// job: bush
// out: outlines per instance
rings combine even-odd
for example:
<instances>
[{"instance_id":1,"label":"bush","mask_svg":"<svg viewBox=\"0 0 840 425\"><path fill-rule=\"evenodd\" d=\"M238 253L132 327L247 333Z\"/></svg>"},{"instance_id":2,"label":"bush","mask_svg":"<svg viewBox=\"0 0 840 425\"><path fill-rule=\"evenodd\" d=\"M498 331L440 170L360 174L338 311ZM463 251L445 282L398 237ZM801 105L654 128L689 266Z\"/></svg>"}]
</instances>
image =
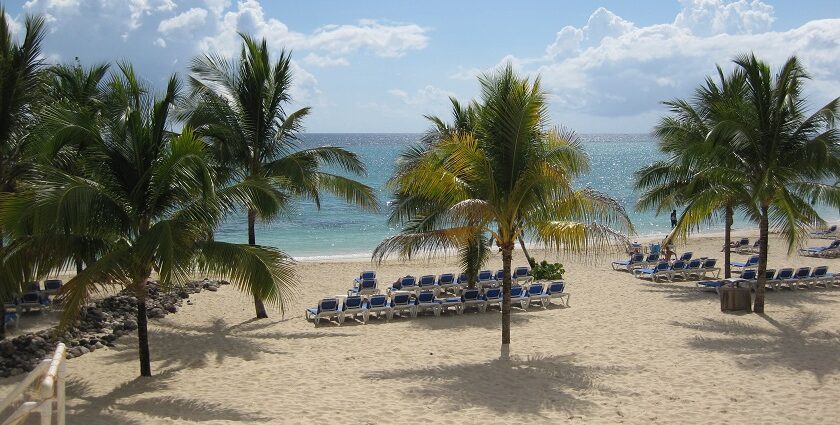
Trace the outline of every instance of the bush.
<instances>
[{"instance_id":1,"label":"bush","mask_svg":"<svg viewBox=\"0 0 840 425\"><path fill-rule=\"evenodd\" d=\"M539 263L532 259L528 259L531 267L531 274L535 280L555 280L562 279L565 272L564 266L560 263L549 263L544 260Z\"/></svg>"}]
</instances>

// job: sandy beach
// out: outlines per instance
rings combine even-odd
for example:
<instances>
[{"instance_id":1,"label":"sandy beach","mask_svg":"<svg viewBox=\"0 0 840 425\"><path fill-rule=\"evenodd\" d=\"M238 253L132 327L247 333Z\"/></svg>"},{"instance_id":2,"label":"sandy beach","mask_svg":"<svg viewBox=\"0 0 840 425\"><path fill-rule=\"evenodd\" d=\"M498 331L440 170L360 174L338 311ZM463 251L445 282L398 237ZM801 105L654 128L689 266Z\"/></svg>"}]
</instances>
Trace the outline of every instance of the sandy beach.
<instances>
[{"instance_id":1,"label":"sandy beach","mask_svg":"<svg viewBox=\"0 0 840 425\"><path fill-rule=\"evenodd\" d=\"M360 270L372 268L368 260L299 263L302 290L285 317L254 321L251 300L228 286L215 293L201 292L178 313L150 322L153 378L138 378L136 336L122 337L115 346L68 361L68 424L433 423L735 423L747 420L758 423L834 423L840 412L836 399L840 383L840 288L768 292L766 315L721 313L715 292L699 292L693 282L650 283L610 269L611 254L596 262L563 257L572 306L513 311L511 362L499 360L500 320L499 310L413 319L372 320L366 325L354 323L316 327L304 320L303 311L323 296L343 293ZM458 269L452 258L407 263L394 260L375 268L381 282L407 274L437 274ZM771 267L829 264L829 270L840 271L837 261L788 256L777 240L771 244ZM723 258L718 237L691 238L679 251L692 250L697 255ZM23 375L0 380L0 396L4 395ZM493 257L488 268L500 268L500 258ZM526 263L518 250L514 264ZM536 258L554 258L536 250ZM756 238L747 231L735 235Z\"/></svg>"}]
</instances>

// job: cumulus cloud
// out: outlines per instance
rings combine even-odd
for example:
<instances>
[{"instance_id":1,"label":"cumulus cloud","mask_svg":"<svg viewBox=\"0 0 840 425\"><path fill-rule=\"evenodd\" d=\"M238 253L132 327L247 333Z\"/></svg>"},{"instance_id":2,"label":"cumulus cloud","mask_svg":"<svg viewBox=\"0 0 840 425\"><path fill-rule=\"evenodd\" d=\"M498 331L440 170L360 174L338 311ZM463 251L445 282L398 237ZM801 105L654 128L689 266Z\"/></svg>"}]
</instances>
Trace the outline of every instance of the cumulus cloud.
<instances>
[{"instance_id":1,"label":"cumulus cloud","mask_svg":"<svg viewBox=\"0 0 840 425\"><path fill-rule=\"evenodd\" d=\"M455 94L445 90L431 85L427 85L411 94L403 90L397 89L388 90L388 93L398 98L407 105L433 105L438 106L442 104L445 106L449 106L448 99Z\"/></svg>"},{"instance_id":2,"label":"cumulus cloud","mask_svg":"<svg viewBox=\"0 0 840 425\"><path fill-rule=\"evenodd\" d=\"M348 66L349 62L347 59L339 57L338 58L327 56L321 56L314 53L310 53L303 59L304 63L315 66L321 67L344 66Z\"/></svg>"},{"instance_id":3,"label":"cumulus cloud","mask_svg":"<svg viewBox=\"0 0 840 425\"><path fill-rule=\"evenodd\" d=\"M544 85L551 93L552 110L561 116L622 117L654 116L661 111L660 102L671 98L690 96L693 89L708 75L714 73L716 63L731 69L731 59L739 54L752 52L777 67L791 55L798 55L814 78L808 85L815 104L826 101L832 96L837 96L840 74L840 19L812 21L788 31L772 31L773 8L761 1L681 0L683 7L672 23L638 26L603 8L596 9L586 23L580 27L568 26L560 30L541 58L504 57L499 63L513 60L525 73L542 75ZM453 78L463 77L477 73L477 69L461 70Z\"/></svg>"},{"instance_id":4,"label":"cumulus cloud","mask_svg":"<svg viewBox=\"0 0 840 425\"><path fill-rule=\"evenodd\" d=\"M366 50L382 57L398 57L410 50L424 49L429 41L425 29L415 24L399 24L383 23L371 20L361 20L357 24L329 25L316 29L311 35L291 30L283 21L267 17L259 1L255 0L245 0L238 3L236 8L223 13L220 17L215 34L203 38L199 45L201 49L218 51L230 54L235 51L239 43L237 32L244 31L260 38L264 37L273 43L291 48L320 51L336 56Z\"/></svg>"},{"instance_id":5,"label":"cumulus cloud","mask_svg":"<svg viewBox=\"0 0 840 425\"><path fill-rule=\"evenodd\" d=\"M164 34L168 34L176 30L187 28L188 29L192 28L192 29L205 23L208 14L207 10L200 8L192 8L187 11L168 19L162 20L158 26L158 31Z\"/></svg>"}]
</instances>

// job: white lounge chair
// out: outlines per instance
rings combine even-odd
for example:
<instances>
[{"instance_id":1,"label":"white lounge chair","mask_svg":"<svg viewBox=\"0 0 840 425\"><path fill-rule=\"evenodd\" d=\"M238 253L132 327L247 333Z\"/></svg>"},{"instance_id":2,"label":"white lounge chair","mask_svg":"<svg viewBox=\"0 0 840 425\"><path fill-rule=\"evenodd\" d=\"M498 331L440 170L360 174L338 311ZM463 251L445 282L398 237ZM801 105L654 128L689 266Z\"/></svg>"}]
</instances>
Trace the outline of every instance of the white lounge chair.
<instances>
[{"instance_id":1,"label":"white lounge chair","mask_svg":"<svg viewBox=\"0 0 840 425\"><path fill-rule=\"evenodd\" d=\"M538 302L544 310L550 302L549 296L546 292L545 284L537 283L529 285L526 292L526 296L528 297L528 307Z\"/></svg>"},{"instance_id":2,"label":"white lounge chair","mask_svg":"<svg viewBox=\"0 0 840 425\"><path fill-rule=\"evenodd\" d=\"M318 302L317 306L306 309L305 313L307 318L313 320L316 327L319 325L321 319L326 318L328 321L333 318L338 319L340 313L339 310L339 303L337 298L325 298Z\"/></svg>"},{"instance_id":3,"label":"white lounge chair","mask_svg":"<svg viewBox=\"0 0 840 425\"><path fill-rule=\"evenodd\" d=\"M555 281L549 284L546 292L549 297L549 304L552 299L558 298L567 308L569 305L570 294L565 291L565 282L561 280L562 281Z\"/></svg>"}]
</instances>

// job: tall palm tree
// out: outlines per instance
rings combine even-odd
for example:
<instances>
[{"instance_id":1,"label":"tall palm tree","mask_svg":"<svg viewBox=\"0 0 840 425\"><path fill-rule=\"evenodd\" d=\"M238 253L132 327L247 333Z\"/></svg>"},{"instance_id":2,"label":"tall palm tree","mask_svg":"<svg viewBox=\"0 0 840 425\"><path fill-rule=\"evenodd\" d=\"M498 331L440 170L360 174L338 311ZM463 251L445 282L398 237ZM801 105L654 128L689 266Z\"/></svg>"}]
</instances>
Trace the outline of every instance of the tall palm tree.
<instances>
[{"instance_id":1,"label":"tall palm tree","mask_svg":"<svg viewBox=\"0 0 840 425\"><path fill-rule=\"evenodd\" d=\"M282 49L276 61L271 61L266 40L258 42L242 33L243 42L239 60L229 60L216 54L206 54L193 60L191 79L193 95L183 114L189 124L208 142L221 174L228 181L242 181L252 179L265 179L272 182L278 194L275 199L303 198L312 200L320 208L321 191L331 192L346 201L371 210L377 210L377 200L371 188L352 179L328 172L324 168L332 168L358 176L365 176L365 168L357 156L341 148L327 146L300 150L299 132L302 128L302 121L311 110L307 107L288 113L283 106L292 101L289 92L292 82L291 55ZM247 210L248 244L256 245L255 226L257 219L270 221L286 208L286 204L277 204L271 211L265 210L263 214L252 208ZM261 299L254 297L257 318L266 318L267 314Z\"/></svg>"},{"instance_id":2,"label":"tall palm tree","mask_svg":"<svg viewBox=\"0 0 840 425\"><path fill-rule=\"evenodd\" d=\"M736 71L727 76L719 66L717 72L719 82L710 77L696 90L692 101L680 99L664 102L672 114L661 119L653 133L659 141L659 149L668 157L642 168L635 173L636 189L643 192L637 204L637 210L654 210L658 213L667 212L678 208L683 209L676 227L670 237L684 237L704 224L717 219L722 215L724 219L724 273L726 278L731 277L731 229L735 212L742 204L750 202L749 194L745 192L742 182L718 178L715 170L733 164L734 160L725 143L716 143L708 138L712 129L720 122L731 118L731 114L745 107L743 99L746 88L743 72Z\"/></svg>"},{"instance_id":3,"label":"tall palm tree","mask_svg":"<svg viewBox=\"0 0 840 425\"><path fill-rule=\"evenodd\" d=\"M727 119L722 121L712 129L709 139L719 146L725 146L736 161L735 166L720 167L717 171L721 178L742 182L752 201L743 211L750 220L759 224L759 247L758 282L755 298L754 311L763 314L769 231L771 226L785 238L791 253L808 235L808 230L813 224L824 222L812 206L819 203L840 207L840 187L825 182L836 182L840 176L840 137L836 125L840 109L840 98L835 98L809 116L802 86L809 76L796 57L790 57L774 75L769 65L751 54L736 57L733 62L744 73L747 87L744 96L745 109L738 103Z\"/></svg>"},{"instance_id":4,"label":"tall palm tree","mask_svg":"<svg viewBox=\"0 0 840 425\"><path fill-rule=\"evenodd\" d=\"M34 110L42 98L44 85L42 80L43 62L41 56L41 46L45 33L45 19L40 16L29 16L25 17L23 38L18 44L10 29L6 16L4 7L0 4L0 193L16 191L18 179L29 166L25 153L26 142L35 117ZM0 339L5 338L5 309L2 302L19 291L20 287L13 287L10 281L0 282ZM0 250L5 245L5 231L0 225Z\"/></svg>"},{"instance_id":5,"label":"tall palm tree","mask_svg":"<svg viewBox=\"0 0 840 425\"><path fill-rule=\"evenodd\" d=\"M11 229L17 251L4 259L12 271L30 269L39 274L65 266L74 259L76 253L61 241L68 237L83 236L98 242L102 249L95 261L68 282L61 295L65 308L64 324L71 322L92 291L103 285L120 285L130 290L136 298L140 368L141 376L151 376L146 309L148 282L154 271L163 289L185 283L195 271L228 279L240 288L282 308L284 300L291 296L295 280L291 259L275 248L212 241L205 238L237 201L245 198L254 199L255 186L234 186L218 188L208 160L206 145L187 126L180 134L172 133L170 114L179 96L179 82L175 76L170 79L163 96L155 97L142 85L129 65L120 65L119 71L109 80L102 122L66 123L86 132L94 142L78 150L74 174L50 165L36 166L18 192L0 197L0 225Z\"/></svg>"},{"instance_id":6,"label":"tall palm tree","mask_svg":"<svg viewBox=\"0 0 840 425\"><path fill-rule=\"evenodd\" d=\"M473 132L455 132L433 144L413 146L404 155L389 183L395 190L396 201L392 203L391 218L403 223L402 232L383 241L375 250L374 257L380 260L391 254L409 256L416 252L434 253L467 245L477 233L489 234L501 250L503 264L502 355L507 356L510 342L510 300L512 252L517 238L527 232L550 247L577 252L591 252L626 239L612 225L631 231L632 227L622 207L609 197L588 189L576 190L572 187L572 179L587 169L588 160L573 133L549 127L546 98L539 81L518 77L509 64L499 72L479 78L482 92Z\"/></svg>"}]
</instances>

